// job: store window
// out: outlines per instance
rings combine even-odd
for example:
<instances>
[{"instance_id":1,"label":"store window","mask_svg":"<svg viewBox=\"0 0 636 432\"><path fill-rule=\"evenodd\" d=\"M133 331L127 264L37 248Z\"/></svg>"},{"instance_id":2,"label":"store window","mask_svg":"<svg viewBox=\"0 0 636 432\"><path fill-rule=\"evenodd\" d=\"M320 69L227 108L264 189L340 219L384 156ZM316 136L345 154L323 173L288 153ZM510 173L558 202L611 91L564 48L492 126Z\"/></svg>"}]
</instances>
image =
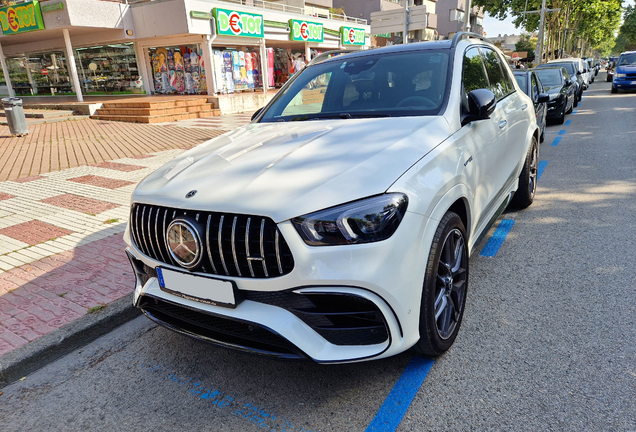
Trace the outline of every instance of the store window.
<instances>
[{"instance_id":1,"label":"store window","mask_svg":"<svg viewBox=\"0 0 636 432\"><path fill-rule=\"evenodd\" d=\"M183 45L185 46L162 47L148 48L152 68L152 72L154 80L153 86L156 93L167 94L198 94L207 93L205 70L201 55L202 53L198 45Z\"/></svg>"},{"instance_id":2,"label":"store window","mask_svg":"<svg viewBox=\"0 0 636 432\"><path fill-rule=\"evenodd\" d=\"M88 95L144 93L142 79L139 72L134 49L132 43L123 43L82 48L76 48L76 61L77 69L84 93Z\"/></svg>"},{"instance_id":3,"label":"store window","mask_svg":"<svg viewBox=\"0 0 636 432\"><path fill-rule=\"evenodd\" d=\"M32 95L42 95L73 94L74 92L71 85L65 53L61 52L53 52L49 53L31 54L27 56L21 57L7 58L6 60L10 78L15 94L23 96Z\"/></svg>"},{"instance_id":4,"label":"store window","mask_svg":"<svg viewBox=\"0 0 636 432\"><path fill-rule=\"evenodd\" d=\"M227 47L219 49L214 49L214 65L215 81L218 93L230 93L242 91L252 91L263 86L262 80L263 78L259 49L256 47L242 46L244 47Z\"/></svg>"}]
</instances>

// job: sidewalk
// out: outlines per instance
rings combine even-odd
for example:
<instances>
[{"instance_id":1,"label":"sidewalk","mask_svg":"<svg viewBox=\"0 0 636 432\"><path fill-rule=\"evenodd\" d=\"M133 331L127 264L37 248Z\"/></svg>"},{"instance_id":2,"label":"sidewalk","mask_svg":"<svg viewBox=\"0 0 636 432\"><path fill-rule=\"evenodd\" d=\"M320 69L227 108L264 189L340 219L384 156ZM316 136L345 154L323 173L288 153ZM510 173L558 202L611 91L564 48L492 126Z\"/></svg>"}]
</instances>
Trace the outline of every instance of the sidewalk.
<instances>
[{"instance_id":1,"label":"sidewalk","mask_svg":"<svg viewBox=\"0 0 636 432\"><path fill-rule=\"evenodd\" d=\"M130 196L137 183L151 172L185 150L250 120L248 114L213 118L209 123L203 119L166 125L143 125L87 120L37 125L26 138L6 138L7 132L0 127L0 181L0 196L0 376L9 357L21 357L15 353L41 337L90 316L90 322L100 315L107 316L111 304L133 292L134 277L124 250L122 236L128 216Z\"/></svg>"}]
</instances>

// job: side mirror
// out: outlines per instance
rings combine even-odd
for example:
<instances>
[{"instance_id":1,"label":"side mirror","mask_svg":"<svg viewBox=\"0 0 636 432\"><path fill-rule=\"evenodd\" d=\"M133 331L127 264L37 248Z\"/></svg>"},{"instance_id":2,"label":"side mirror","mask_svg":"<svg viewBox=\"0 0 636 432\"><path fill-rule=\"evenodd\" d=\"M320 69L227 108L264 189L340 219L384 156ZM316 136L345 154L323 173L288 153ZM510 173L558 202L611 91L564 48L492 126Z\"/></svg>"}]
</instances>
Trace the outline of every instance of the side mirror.
<instances>
[{"instance_id":1,"label":"side mirror","mask_svg":"<svg viewBox=\"0 0 636 432\"><path fill-rule=\"evenodd\" d=\"M463 125L473 121L489 119L491 114L493 113L496 107L497 101L496 97L493 92L487 89L477 89L468 93L469 114L463 119L462 124Z\"/></svg>"},{"instance_id":2,"label":"side mirror","mask_svg":"<svg viewBox=\"0 0 636 432\"><path fill-rule=\"evenodd\" d=\"M251 122L252 121L259 116L262 111L263 111L263 107L261 107L255 112L253 114L251 118Z\"/></svg>"},{"instance_id":3,"label":"side mirror","mask_svg":"<svg viewBox=\"0 0 636 432\"><path fill-rule=\"evenodd\" d=\"M545 103L549 102L549 95L545 93L542 93L538 95L538 98L537 103Z\"/></svg>"},{"instance_id":4,"label":"side mirror","mask_svg":"<svg viewBox=\"0 0 636 432\"><path fill-rule=\"evenodd\" d=\"M566 79L565 82L565 86L569 87L570 86L574 83L569 79Z\"/></svg>"},{"instance_id":5,"label":"side mirror","mask_svg":"<svg viewBox=\"0 0 636 432\"><path fill-rule=\"evenodd\" d=\"M588 71L588 69L584 68L583 71L583 73L587 73Z\"/></svg>"}]
</instances>

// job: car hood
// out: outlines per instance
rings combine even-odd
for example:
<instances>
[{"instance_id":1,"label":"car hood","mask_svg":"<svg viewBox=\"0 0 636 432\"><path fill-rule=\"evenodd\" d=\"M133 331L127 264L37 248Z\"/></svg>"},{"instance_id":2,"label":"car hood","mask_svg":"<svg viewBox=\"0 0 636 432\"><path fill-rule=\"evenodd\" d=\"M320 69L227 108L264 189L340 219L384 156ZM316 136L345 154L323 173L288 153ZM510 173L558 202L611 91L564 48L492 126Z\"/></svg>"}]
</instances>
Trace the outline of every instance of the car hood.
<instances>
[{"instance_id":1,"label":"car hood","mask_svg":"<svg viewBox=\"0 0 636 432\"><path fill-rule=\"evenodd\" d=\"M620 65L622 66L617 66L615 69L615 73L636 73L636 65Z\"/></svg>"},{"instance_id":2,"label":"car hood","mask_svg":"<svg viewBox=\"0 0 636 432\"><path fill-rule=\"evenodd\" d=\"M133 194L133 201L179 208L269 216L277 222L339 204L384 192L410 167L450 135L449 125L444 117L401 117L397 118L347 119L295 122L251 123L207 142L179 156L154 172L141 182ZM187 200L186 194L194 189L198 192Z\"/></svg>"},{"instance_id":3,"label":"car hood","mask_svg":"<svg viewBox=\"0 0 636 432\"><path fill-rule=\"evenodd\" d=\"M559 94L563 86L561 85L557 85L555 86L544 86L544 93L551 94Z\"/></svg>"}]
</instances>

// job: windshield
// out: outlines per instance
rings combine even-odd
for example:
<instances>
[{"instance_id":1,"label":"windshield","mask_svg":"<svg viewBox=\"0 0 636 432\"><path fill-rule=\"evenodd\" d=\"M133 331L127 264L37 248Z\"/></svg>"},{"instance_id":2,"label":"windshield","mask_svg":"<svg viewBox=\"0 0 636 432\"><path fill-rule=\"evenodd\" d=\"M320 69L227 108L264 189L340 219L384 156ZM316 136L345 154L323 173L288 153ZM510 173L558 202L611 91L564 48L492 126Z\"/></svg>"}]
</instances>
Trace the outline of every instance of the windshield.
<instances>
[{"instance_id":1,"label":"windshield","mask_svg":"<svg viewBox=\"0 0 636 432\"><path fill-rule=\"evenodd\" d=\"M437 115L439 111L446 92L446 84L449 59L447 50L427 50L404 53L367 55L353 58L344 56L308 67L295 77L288 87L277 95L272 104L263 115L260 121L264 122L285 121L297 121L327 118L380 117L394 116Z\"/></svg>"},{"instance_id":2,"label":"windshield","mask_svg":"<svg viewBox=\"0 0 636 432\"><path fill-rule=\"evenodd\" d=\"M632 53L628 54L622 54L619 59L618 64L618 66L629 65L636 65L636 53Z\"/></svg>"},{"instance_id":3,"label":"windshield","mask_svg":"<svg viewBox=\"0 0 636 432\"><path fill-rule=\"evenodd\" d=\"M561 86L562 84L562 79L560 71L557 69L537 69L536 72L543 85L548 87Z\"/></svg>"}]
</instances>

